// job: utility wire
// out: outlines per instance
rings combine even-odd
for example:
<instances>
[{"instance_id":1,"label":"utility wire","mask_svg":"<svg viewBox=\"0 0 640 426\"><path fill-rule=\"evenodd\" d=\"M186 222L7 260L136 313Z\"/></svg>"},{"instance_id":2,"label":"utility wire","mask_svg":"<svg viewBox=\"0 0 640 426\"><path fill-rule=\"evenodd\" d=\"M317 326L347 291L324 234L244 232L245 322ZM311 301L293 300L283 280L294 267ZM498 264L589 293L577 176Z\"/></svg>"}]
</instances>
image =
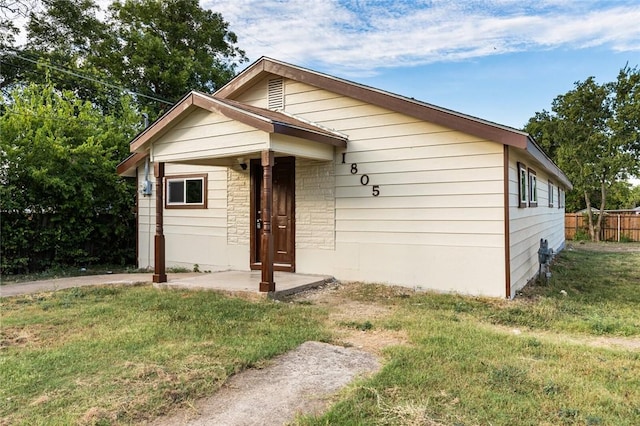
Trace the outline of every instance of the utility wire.
<instances>
[{"instance_id":1,"label":"utility wire","mask_svg":"<svg viewBox=\"0 0 640 426\"><path fill-rule=\"evenodd\" d=\"M174 106L174 102L169 101L155 97L138 93L125 88L90 77L72 71L49 63L28 58L18 54L15 51L11 53L18 58L35 64L44 66L55 70L64 73L112 88L122 91L129 94L163 103L170 106Z\"/></svg>"}]
</instances>

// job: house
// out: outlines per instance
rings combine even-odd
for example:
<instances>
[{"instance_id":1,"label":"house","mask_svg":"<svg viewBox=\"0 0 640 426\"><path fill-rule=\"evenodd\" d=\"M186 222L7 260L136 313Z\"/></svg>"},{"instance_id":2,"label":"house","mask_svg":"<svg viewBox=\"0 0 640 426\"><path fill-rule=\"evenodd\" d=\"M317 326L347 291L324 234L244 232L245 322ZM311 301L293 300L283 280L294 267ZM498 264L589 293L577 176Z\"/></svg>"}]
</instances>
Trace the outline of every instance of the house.
<instances>
[{"instance_id":1,"label":"house","mask_svg":"<svg viewBox=\"0 0 640 426\"><path fill-rule=\"evenodd\" d=\"M545 154L528 133L269 58L262 57L212 95L192 91L130 143L132 155L118 166L119 175L136 177L140 190L138 196L138 265L155 267L154 281L166 281L165 266L198 266L203 270L262 270L261 291L273 291L273 270L334 275L338 279L395 284L439 291L510 298L539 272L537 251L543 238L556 253L564 247L564 192L572 187L567 177Z\"/></svg>"}]
</instances>

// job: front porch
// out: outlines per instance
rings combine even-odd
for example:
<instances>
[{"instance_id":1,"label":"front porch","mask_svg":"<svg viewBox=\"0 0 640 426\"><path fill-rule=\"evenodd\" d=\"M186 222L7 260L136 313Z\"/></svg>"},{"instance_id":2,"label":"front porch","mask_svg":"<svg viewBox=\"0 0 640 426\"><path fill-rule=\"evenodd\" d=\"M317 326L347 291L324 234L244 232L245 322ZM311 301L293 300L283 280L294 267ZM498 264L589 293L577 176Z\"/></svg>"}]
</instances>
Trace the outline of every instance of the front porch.
<instances>
[{"instance_id":1,"label":"front porch","mask_svg":"<svg viewBox=\"0 0 640 426\"><path fill-rule=\"evenodd\" d=\"M166 265L176 262L176 239L189 234L182 243L186 250L194 250L198 236L211 232L210 246L200 245L200 253L212 251L223 263L213 263L214 268L245 268L237 260L240 255L238 240L230 244L239 221L230 220L229 206L236 198L230 195L229 178L222 188L227 194L227 205L214 207L226 209L227 229L221 232L220 215L211 218L211 228L202 221L204 215L195 213L195 209L214 211L209 203L225 199L211 196L207 186L210 172L172 175L166 172L170 167L223 168L249 176L250 185L248 209L243 217L249 218L247 239L240 244L249 245L247 267L259 271L249 289L258 286L260 291L275 294L286 291L288 284L279 282L274 270L292 272L296 271L296 231L295 216L296 162L302 159L333 164L336 148L346 148L347 136L300 120L281 112L192 92L131 142L132 156L118 166L118 173L124 176L137 175L145 160L143 188L155 188L155 234L153 238L153 283L167 283ZM199 228L180 233L180 227L186 228L190 221L200 221ZM168 219L169 236L173 241L165 242L165 214ZM182 262L193 263L190 259L198 256L196 252L190 257L181 253ZM191 182L196 194L187 195L187 181ZM149 179L149 167L153 163L154 184ZM180 213L180 209L194 209L192 214ZM152 206L145 206L151 219ZM197 263L206 264L212 262L207 259ZM153 192L147 191L143 196L151 196ZM174 257L166 257L171 250ZM237 211L233 219L238 219Z\"/></svg>"},{"instance_id":2,"label":"front porch","mask_svg":"<svg viewBox=\"0 0 640 426\"><path fill-rule=\"evenodd\" d=\"M224 271L209 273L187 274L168 274L167 282L153 284L158 287L181 289L200 289L213 290L233 293L264 294L259 292L256 284L261 278L261 270L252 271ZM328 283L335 282L334 277L327 275L319 275L303 274L275 271L274 279L277 283L276 291L267 293L270 298L277 299L306 290L319 287Z\"/></svg>"},{"instance_id":3,"label":"front porch","mask_svg":"<svg viewBox=\"0 0 640 426\"><path fill-rule=\"evenodd\" d=\"M251 295L266 294L259 292L256 283L260 278L261 271L221 271L210 273L169 273L167 282L154 285L158 287L180 289L201 289ZM152 282L152 275L147 273L128 273L122 274L88 275L3 285L0 291L0 297L7 297L53 291L77 287L103 285L131 285ZM278 282L278 290L272 293L268 293L268 297L277 298L282 297L336 281L332 276L320 275L300 274L276 271L275 278Z\"/></svg>"}]
</instances>

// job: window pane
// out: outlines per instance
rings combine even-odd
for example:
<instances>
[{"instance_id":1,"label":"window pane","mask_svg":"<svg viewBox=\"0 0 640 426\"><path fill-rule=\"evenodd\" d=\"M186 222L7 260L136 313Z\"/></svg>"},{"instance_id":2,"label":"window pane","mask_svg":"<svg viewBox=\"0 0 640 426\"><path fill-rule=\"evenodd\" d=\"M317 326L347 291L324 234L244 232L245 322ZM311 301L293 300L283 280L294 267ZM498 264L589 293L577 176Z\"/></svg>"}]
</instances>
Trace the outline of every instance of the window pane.
<instances>
[{"instance_id":1,"label":"window pane","mask_svg":"<svg viewBox=\"0 0 640 426\"><path fill-rule=\"evenodd\" d=\"M530 182L531 188L531 202L537 202L537 178L535 175L531 175L531 184Z\"/></svg>"},{"instance_id":2,"label":"window pane","mask_svg":"<svg viewBox=\"0 0 640 426\"><path fill-rule=\"evenodd\" d=\"M168 203L184 203L184 182L185 181L181 180L168 181Z\"/></svg>"},{"instance_id":3,"label":"window pane","mask_svg":"<svg viewBox=\"0 0 640 426\"><path fill-rule=\"evenodd\" d=\"M526 171L521 169L520 174L520 189L521 201L526 202L527 200L527 196L526 175Z\"/></svg>"},{"instance_id":4,"label":"window pane","mask_svg":"<svg viewBox=\"0 0 640 426\"><path fill-rule=\"evenodd\" d=\"M186 188L186 204L203 204L203 179L196 179L194 180L187 180L186 183L187 187Z\"/></svg>"}]
</instances>

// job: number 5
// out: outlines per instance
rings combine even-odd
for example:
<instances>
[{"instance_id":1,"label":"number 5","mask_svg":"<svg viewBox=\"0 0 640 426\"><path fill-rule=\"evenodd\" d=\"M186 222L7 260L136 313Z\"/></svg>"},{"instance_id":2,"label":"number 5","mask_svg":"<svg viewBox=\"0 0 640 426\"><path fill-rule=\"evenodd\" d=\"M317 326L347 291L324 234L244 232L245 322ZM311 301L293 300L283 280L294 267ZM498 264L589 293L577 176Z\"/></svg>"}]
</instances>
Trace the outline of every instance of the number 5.
<instances>
[{"instance_id":1,"label":"number 5","mask_svg":"<svg viewBox=\"0 0 640 426\"><path fill-rule=\"evenodd\" d=\"M372 195L375 197L379 196L380 192L379 187L379 185L373 185L372 188Z\"/></svg>"}]
</instances>

